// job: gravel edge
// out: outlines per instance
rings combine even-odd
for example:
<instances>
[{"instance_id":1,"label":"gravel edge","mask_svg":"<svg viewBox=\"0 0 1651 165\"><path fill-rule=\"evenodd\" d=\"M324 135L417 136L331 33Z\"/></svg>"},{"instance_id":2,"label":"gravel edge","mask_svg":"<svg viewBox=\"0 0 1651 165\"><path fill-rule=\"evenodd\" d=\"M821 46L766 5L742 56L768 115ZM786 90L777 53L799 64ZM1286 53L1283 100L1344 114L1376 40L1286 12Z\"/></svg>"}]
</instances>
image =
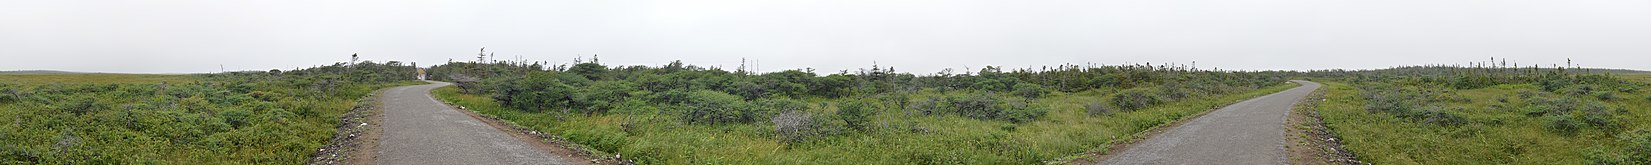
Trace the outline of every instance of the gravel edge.
<instances>
[{"instance_id":1,"label":"gravel edge","mask_svg":"<svg viewBox=\"0 0 1651 165\"><path fill-rule=\"evenodd\" d=\"M310 161L305 164L314 165L341 164L369 164L365 162L351 162L354 161L362 161L355 157L352 153L369 146L363 146L367 134L374 130L374 126L369 125L373 117L380 113L382 109L378 99L379 94L385 89L381 89L365 96L357 100L351 110L340 117L340 122L334 135L329 141L314 153L310 155Z\"/></svg>"},{"instance_id":2,"label":"gravel edge","mask_svg":"<svg viewBox=\"0 0 1651 165\"><path fill-rule=\"evenodd\" d=\"M1325 96L1329 89L1327 84L1310 93L1305 99L1297 102L1290 112L1287 123L1286 145L1288 161L1292 164L1314 164L1365 165L1370 164L1358 160L1354 154L1344 148L1336 134L1325 126L1318 111L1318 105L1326 101Z\"/></svg>"}]
</instances>

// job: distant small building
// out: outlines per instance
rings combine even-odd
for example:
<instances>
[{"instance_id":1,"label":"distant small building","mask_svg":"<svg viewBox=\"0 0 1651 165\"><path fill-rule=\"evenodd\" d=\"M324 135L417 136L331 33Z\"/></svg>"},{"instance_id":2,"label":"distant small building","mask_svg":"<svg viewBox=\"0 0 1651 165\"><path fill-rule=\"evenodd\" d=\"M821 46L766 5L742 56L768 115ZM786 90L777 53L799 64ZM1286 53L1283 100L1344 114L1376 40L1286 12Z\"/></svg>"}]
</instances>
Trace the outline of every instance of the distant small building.
<instances>
[{"instance_id":1,"label":"distant small building","mask_svg":"<svg viewBox=\"0 0 1651 165\"><path fill-rule=\"evenodd\" d=\"M418 80L426 80L426 73L425 69L421 68L416 68L416 72L417 72L416 76Z\"/></svg>"}]
</instances>

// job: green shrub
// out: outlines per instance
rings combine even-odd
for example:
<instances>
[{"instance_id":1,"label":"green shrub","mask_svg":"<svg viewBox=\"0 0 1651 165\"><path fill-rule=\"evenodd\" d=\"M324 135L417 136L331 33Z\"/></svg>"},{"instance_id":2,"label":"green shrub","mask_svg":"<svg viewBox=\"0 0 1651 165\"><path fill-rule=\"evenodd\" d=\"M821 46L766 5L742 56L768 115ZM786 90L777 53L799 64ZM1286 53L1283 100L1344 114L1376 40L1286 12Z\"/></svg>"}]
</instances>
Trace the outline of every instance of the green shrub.
<instances>
[{"instance_id":1,"label":"green shrub","mask_svg":"<svg viewBox=\"0 0 1651 165\"><path fill-rule=\"evenodd\" d=\"M1090 102L1084 105L1087 113L1092 116L1101 115L1111 115L1114 111L1103 103L1097 101L1095 102Z\"/></svg>"},{"instance_id":2,"label":"green shrub","mask_svg":"<svg viewBox=\"0 0 1651 165\"><path fill-rule=\"evenodd\" d=\"M1110 100L1114 106L1127 111L1132 111L1146 108L1164 102L1158 96L1145 89L1128 89L1120 92L1112 96Z\"/></svg>"},{"instance_id":3,"label":"green shrub","mask_svg":"<svg viewBox=\"0 0 1651 165\"><path fill-rule=\"evenodd\" d=\"M1033 99L1041 97L1047 94L1049 91L1042 86L1036 84L1028 83L1019 83L1014 86L1014 94L1026 98L1031 98Z\"/></svg>"},{"instance_id":4,"label":"green shrub","mask_svg":"<svg viewBox=\"0 0 1651 165\"><path fill-rule=\"evenodd\" d=\"M57 106L60 110L73 113L77 115L82 115L93 112L100 111L107 108L108 106L103 104L95 98L91 97L78 97L66 101L58 102Z\"/></svg>"},{"instance_id":5,"label":"green shrub","mask_svg":"<svg viewBox=\"0 0 1651 165\"><path fill-rule=\"evenodd\" d=\"M1158 87L1158 94L1164 101L1162 102L1170 102L1189 98L1194 97L1193 90L1179 82L1167 82L1163 85Z\"/></svg>"},{"instance_id":6,"label":"green shrub","mask_svg":"<svg viewBox=\"0 0 1651 165\"><path fill-rule=\"evenodd\" d=\"M1651 164L1651 130L1643 129L1644 128L1631 131L1625 131L1617 135L1617 140L1625 145L1621 150L1610 150L1599 148L1592 150L1585 154L1589 164L1613 165L1628 164Z\"/></svg>"},{"instance_id":7,"label":"green shrub","mask_svg":"<svg viewBox=\"0 0 1651 165\"><path fill-rule=\"evenodd\" d=\"M693 123L721 124L725 123L749 123L757 120L762 112L763 108L755 108L742 99L741 97L721 92L708 90L699 90L689 93L688 97L689 101L684 105L687 112L683 112L684 120Z\"/></svg>"},{"instance_id":8,"label":"green shrub","mask_svg":"<svg viewBox=\"0 0 1651 165\"><path fill-rule=\"evenodd\" d=\"M875 105L866 101L860 100L851 100L840 102L839 101L837 115L839 119L844 121L845 125L850 128L863 131L869 127L870 117L875 115Z\"/></svg>"},{"instance_id":9,"label":"green shrub","mask_svg":"<svg viewBox=\"0 0 1651 165\"><path fill-rule=\"evenodd\" d=\"M1601 100L1609 101L1619 99L1619 97L1614 93L1616 92L1603 91L1605 92L1599 92L1593 95L1598 99Z\"/></svg>"},{"instance_id":10,"label":"green shrub","mask_svg":"<svg viewBox=\"0 0 1651 165\"><path fill-rule=\"evenodd\" d=\"M1573 135L1579 131L1582 127L1582 124L1567 116L1550 116L1546 117L1547 122L1546 127L1553 132L1558 133L1564 135Z\"/></svg>"},{"instance_id":11,"label":"green shrub","mask_svg":"<svg viewBox=\"0 0 1651 165\"><path fill-rule=\"evenodd\" d=\"M1553 78L1543 81L1539 84L1543 90L1551 92L1556 92L1567 87L1571 85L1571 80L1564 78Z\"/></svg>"},{"instance_id":12,"label":"green shrub","mask_svg":"<svg viewBox=\"0 0 1651 165\"><path fill-rule=\"evenodd\" d=\"M970 93L947 96L947 106L945 109L947 112L970 118L986 120L1000 120L1014 122L1025 122L1034 120L1041 117L1048 111L1045 107L1029 105L1025 100L1010 100L1002 98L1002 96L986 92L976 92Z\"/></svg>"},{"instance_id":13,"label":"green shrub","mask_svg":"<svg viewBox=\"0 0 1651 165\"><path fill-rule=\"evenodd\" d=\"M1442 108L1437 107L1433 107L1423 111L1416 117L1412 117L1424 122L1422 123L1432 124L1440 126L1458 126L1464 124L1468 122L1465 118L1455 114L1445 112Z\"/></svg>"},{"instance_id":14,"label":"green shrub","mask_svg":"<svg viewBox=\"0 0 1651 165\"><path fill-rule=\"evenodd\" d=\"M608 111L606 110L617 108L617 104L631 97L629 92L638 90L635 84L622 81L597 81L579 91L575 96L573 102L579 105L586 106L587 112L600 113Z\"/></svg>"},{"instance_id":15,"label":"green shrub","mask_svg":"<svg viewBox=\"0 0 1651 165\"><path fill-rule=\"evenodd\" d=\"M807 103L794 99L778 98L776 99L761 99L754 101L755 106L759 108L763 108L765 112L780 112L797 111L806 110L810 108ZM759 116L767 116L765 113Z\"/></svg>"},{"instance_id":16,"label":"green shrub","mask_svg":"<svg viewBox=\"0 0 1651 165\"><path fill-rule=\"evenodd\" d=\"M1596 128L1608 129L1616 127L1616 123L1612 116L1613 116L1614 109L1603 103L1595 102L1590 102L1578 111L1572 113L1581 113L1578 114L1583 122L1588 124Z\"/></svg>"},{"instance_id":17,"label":"green shrub","mask_svg":"<svg viewBox=\"0 0 1651 165\"><path fill-rule=\"evenodd\" d=\"M1013 101L1008 103L1008 107L1004 107L999 114L993 117L994 119L1003 120L1015 123L1021 123L1033 121L1047 114L1048 110L1046 107L1033 105L1027 102Z\"/></svg>"},{"instance_id":18,"label":"green shrub","mask_svg":"<svg viewBox=\"0 0 1651 165\"><path fill-rule=\"evenodd\" d=\"M9 103L16 102L21 99L19 95L20 91L12 87L6 86L0 86L0 103Z\"/></svg>"},{"instance_id":19,"label":"green shrub","mask_svg":"<svg viewBox=\"0 0 1651 165\"><path fill-rule=\"evenodd\" d=\"M576 89L570 85L557 78L556 73L548 72L541 72L532 74L525 78L504 83L504 86L497 88L498 92L494 98L504 104L515 108L532 112L537 112L547 110L553 108L561 108L568 111L575 104L573 96L577 93Z\"/></svg>"},{"instance_id":20,"label":"green shrub","mask_svg":"<svg viewBox=\"0 0 1651 165\"><path fill-rule=\"evenodd\" d=\"M1645 129L1644 128L1631 131L1625 131L1617 136L1617 140L1621 141L1627 144L1626 149L1628 155L1632 155L1632 160L1638 164L1651 164L1651 129Z\"/></svg>"},{"instance_id":21,"label":"green shrub","mask_svg":"<svg viewBox=\"0 0 1651 165\"><path fill-rule=\"evenodd\" d=\"M219 114L223 120L233 128L239 128L243 127L247 125L252 115L252 112L242 109L235 109L227 110Z\"/></svg>"}]
</instances>

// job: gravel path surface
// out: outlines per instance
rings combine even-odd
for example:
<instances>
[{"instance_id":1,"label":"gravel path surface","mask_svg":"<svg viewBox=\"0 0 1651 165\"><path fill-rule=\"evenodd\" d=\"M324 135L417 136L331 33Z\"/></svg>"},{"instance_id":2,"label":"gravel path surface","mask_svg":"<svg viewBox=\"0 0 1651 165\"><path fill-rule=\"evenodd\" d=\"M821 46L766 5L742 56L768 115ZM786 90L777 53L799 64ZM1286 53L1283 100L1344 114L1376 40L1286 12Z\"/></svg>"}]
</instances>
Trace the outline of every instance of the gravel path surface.
<instances>
[{"instance_id":1,"label":"gravel path surface","mask_svg":"<svg viewBox=\"0 0 1651 165\"><path fill-rule=\"evenodd\" d=\"M1296 80L1303 86L1241 102L1214 111L1140 142L1112 156L1098 164L1287 164L1285 145L1285 123L1288 113L1294 104L1322 85L1316 83Z\"/></svg>"},{"instance_id":2,"label":"gravel path surface","mask_svg":"<svg viewBox=\"0 0 1651 165\"><path fill-rule=\"evenodd\" d=\"M430 95L431 90L438 87L450 85L450 83L432 81L433 84L397 87L384 92L381 100L384 106L384 120L375 164L573 164L564 158L553 156L535 148L527 142L522 141L439 102Z\"/></svg>"}]
</instances>

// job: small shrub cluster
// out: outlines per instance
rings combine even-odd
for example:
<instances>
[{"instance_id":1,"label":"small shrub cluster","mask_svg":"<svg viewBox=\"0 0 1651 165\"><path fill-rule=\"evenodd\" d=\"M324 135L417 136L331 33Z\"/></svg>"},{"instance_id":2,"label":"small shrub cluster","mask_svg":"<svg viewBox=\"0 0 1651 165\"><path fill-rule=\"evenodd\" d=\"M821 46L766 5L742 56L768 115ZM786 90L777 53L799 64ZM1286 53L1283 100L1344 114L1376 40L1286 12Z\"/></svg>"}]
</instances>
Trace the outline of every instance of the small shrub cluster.
<instances>
[{"instance_id":1,"label":"small shrub cluster","mask_svg":"<svg viewBox=\"0 0 1651 165\"><path fill-rule=\"evenodd\" d=\"M1463 111L1459 108L1453 109L1447 109L1439 102L1464 102L1457 99L1462 96L1457 95L1438 93L1412 88L1397 88L1392 86L1378 85L1374 85L1361 88L1365 102L1365 108L1367 112L1376 113L1384 113L1418 122L1440 126L1457 126L1471 122L1460 115L1452 113L1452 111Z\"/></svg>"},{"instance_id":2,"label":"small shrub cluster","mask_svg":"<svg viewBox=\"0 0 1651 165\"><path fill-rule=\"evenodd\" d=\"M7 103L11 103L16 102L22 99L24 92L19 89L8 84L0 84L0 104Z\"/></svg>"},{"instance_id":3,"label":"small shrub cluster","mask_svg":"<svg viewBox=\"0 0 1651 165\"><path fill-rule=\"evenodd\" d=\"M1035 99L1043 96L1049 93L1049 91L1043 87L1039 85L1030 83L1019 83L1014 86L1014 93L1019 96L1030 99Z\"/></svg>"},{"instance_id":4,"label":"small shrub cluster","mask_svg":"<svg viewBox=\"0 0 1651 165\"><path fill-rule=\"evenodd\" d=\"M747 123L759 121L766 109L758 108L751 106L744 100L741 97L721 92L705 90L696 91L689 94L689 101L683 105L685 110L682 114L685 121L692 123L723 124L726 123Z\"/></svg>"},{"instance_id":5,"label":"small shrub cluster","mask_svg":"<svg viewBox=\"0 0 1651 165\"><path fill-rule=\"evenodd\" d=\"M1087 114L1092 116L1103 115L1110 115L1116 112L1114 110L1103 103L1099 102L1090 102L1085 104L1085 109Z\"/></svg>"},{"instance_id":6,"label":"small shrub cluster","mask_svg":"<svg viewBox=\"0 0 1651 165\"><path fill-rule=\"evenodd\" d=\"M1431 124L1441 126L1457 126L1468 123L1467 119L1458 115L1446 112L1443 108L1435 107L1431 107L1426 110L1422 111L1414 116L1408 117L1419 120L1423 123ZM1459 108L1457 111L1462 111Z\"/></svg>"},{"instance_id":7,"label":"small shrub cluster","mask_svg":"<svg viewBox=\"0 0 1651 165\"><path fill-rule=\"evenodd\" d=\"M1164 102L1159 96L1145 89L1131 89L1122 91L1110 97L1109 101L1116 107L1128 111L1132 111L1146 108Z\"/></svg>"},{"instance_id":8,"label":"small shrub cluster","mask_svg":"<svg viewBox=\"0 0 1651 165\"><path fill-rule=\"evenodd\" d=\"M837 106L838 110L836 114L838 119L842 120L848 128L850 128L863 131L868 129L872 116L876 114L878 107L871 102L860 100L848 100L839 103Z\"/></svg>"},{"instance_id":9,"label":"small shrub cluster","mask_svg":"<svg viewBox=\"0 0 1651 165\"><path fill-rule=\"evenodd\" d=\"M977 119L990 120L1000 120L1014 122L1028 122L1036 119L1046 114L1048 110L1042 107L1029 105L1023 100L1010 100L989 92L979 92L959 95L953 95L946 98L947 105L943 109L958 115Z\"/></svg>"},{"instance_id":10,"label":"small shrub cluster","mask_svg":"<svg viewBox=\"0 0 1651 165\"><path fill-rule=\"evenodd\" d=\"M1598 101L1579 99L1571 97L1563 97L1558 99L1538 98L1528 105L1526 115L1536 117L1545 117L1548 128L1554 132L1569 135L1586 128L1615 129L1618 125L1614 116L1614 108L1604 103Z\"/></svg>"},{"instance_id":11,"label":"small shrub cluster","mask_svg":"<svg viewBox=\"0 0 1651 165\"><path fill-rule=\"evenodd\" d=\"M774 126L775 132L783 143L798 143L810 140L821 138L829 135L827 131L829 127L818 121L814 115L806 111L797 110L781 112L770 120Z\"/></svg>"},{"instance_id":12,"label":"small shrub cluster","mask_svg":"<svg viewBox=\"0 0 1651 165\"><path fill-rule=\"evenodd\" d=\"M1585 156L1588 157L1589 164L1651 164L1651 129L1646 129L1642 128L1631 131L1624 131L1616 136L1617 140L1625 145L1621 150L1614 150L1596 149L1587 153Z\"/></svg>"}]
</instances>

